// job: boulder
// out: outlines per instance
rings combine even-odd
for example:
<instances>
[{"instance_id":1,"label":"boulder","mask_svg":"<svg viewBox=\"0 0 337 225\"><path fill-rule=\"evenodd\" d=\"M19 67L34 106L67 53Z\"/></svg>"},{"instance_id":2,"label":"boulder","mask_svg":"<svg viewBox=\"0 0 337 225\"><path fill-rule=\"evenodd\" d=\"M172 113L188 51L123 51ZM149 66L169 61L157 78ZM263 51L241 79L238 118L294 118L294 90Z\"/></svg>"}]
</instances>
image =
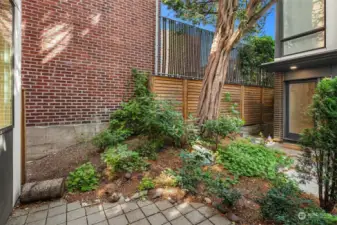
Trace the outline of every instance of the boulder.
<instances>
[{"instance_id":1,"label":"boulder","mask_svg":"<svg viewBox=\"0 0 337 225\"><path fill-rule=\"evenodd\" d=\"M242 219L234 214L235 213L230 212L229 213L228 212L226 216L230 221L234 222L238 222L243 220Z\"/></svg>"},{"instance_id":2,"label":"boulder","mask_svg":"<svg viewBox=\"0 0 337 225\"><path fill-rule=\"evenodd\" d=\"M117 192L113 193L110 197L109 196L107 200L111 203L114 203L119 201L121 197L121 194L119 193L115 193Z\"/></svg>"},{"instance_id":3,"label":"boulder","mask_svg":"<svg viewBox=\"0 0 337 225\"><path fill-rule=\"evenodd\" d=\"M152 197L152 199L160 198L163 194L164 193L164 189L162 188L157 188L154 193Z\"/></svg>"}]
</instances>

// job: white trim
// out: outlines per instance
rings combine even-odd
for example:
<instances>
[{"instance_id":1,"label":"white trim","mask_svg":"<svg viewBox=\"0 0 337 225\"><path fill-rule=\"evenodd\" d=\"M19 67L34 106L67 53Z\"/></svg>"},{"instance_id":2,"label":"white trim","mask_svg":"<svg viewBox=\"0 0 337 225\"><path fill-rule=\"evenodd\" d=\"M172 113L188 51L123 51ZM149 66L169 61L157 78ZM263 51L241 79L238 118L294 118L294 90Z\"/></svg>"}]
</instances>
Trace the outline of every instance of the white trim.
<instances>
[{"instance_id":1,"label":"white trim","mask_svg":"<svg viewBox=\"0 0 337 225\"><path fill-rule=\"evenodd\" d=\"M14 66L14 117L13 140L13 207L19 197L21 190L21 9L21 0L15 0L14 15L14 61L15 59Z\"/></svg>"}]
</instances>

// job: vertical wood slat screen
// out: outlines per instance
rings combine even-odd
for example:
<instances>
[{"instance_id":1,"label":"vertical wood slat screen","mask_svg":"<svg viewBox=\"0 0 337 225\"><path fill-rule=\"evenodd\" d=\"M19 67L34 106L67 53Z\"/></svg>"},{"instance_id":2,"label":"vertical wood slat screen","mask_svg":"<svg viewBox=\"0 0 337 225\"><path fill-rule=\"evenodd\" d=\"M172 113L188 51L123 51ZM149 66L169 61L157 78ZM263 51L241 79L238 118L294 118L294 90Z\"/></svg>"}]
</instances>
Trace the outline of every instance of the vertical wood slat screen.
<instances>
[{"instance_id":1,"label":"vertical wood slat screen","mask_svg":"<svg viewBox=\"0 0 337 225\"><path fill-rule=\"evenodd\" d=\"M230 114L230 108L233 103L237 103L238 107L237 108L245 121L245 125L250 125L266 123L272 123L273 121L274 90L271 88L247 86L232 84L225 84L223 88L223 99L221 102L220 110L221 114ZM151 76L151 90L156 94L156 98L162 100L169 100L176 104L176 109L183 113L185 120L190 115L196 116L197 107L202 84L202 80L190 80L155 76ZM229 93L231 97L231 102L226 102L224 99L225 93Z\"/></svg>"}]
</instances>

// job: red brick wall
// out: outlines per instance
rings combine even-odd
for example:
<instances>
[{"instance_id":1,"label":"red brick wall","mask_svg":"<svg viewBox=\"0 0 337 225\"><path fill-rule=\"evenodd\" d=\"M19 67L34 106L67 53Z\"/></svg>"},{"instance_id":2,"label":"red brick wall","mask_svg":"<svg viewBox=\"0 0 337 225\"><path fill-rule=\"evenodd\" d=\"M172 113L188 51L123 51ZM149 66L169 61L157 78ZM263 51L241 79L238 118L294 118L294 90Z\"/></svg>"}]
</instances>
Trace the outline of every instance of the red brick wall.
<instances>
[{"instance_id":1,"label":"red brick wall","mask_svg":"<svg viewBox=\"0 0 337 225\"><path fill-rule=\"evenodd\" d=\"M152 72L154 68L155 10L155 0L22 0L22 7L23 25L22 66L23 86L26 91L26 111L27 125L31 126L103 122L108 121L109 113L117 108L124 97L128 97L132 93L131 76L131 69L136 68Z\"/></svg>"},{"instance_id":2,"label":"red brick wall","mask_svg":"<svg viewBox=\"0 0 337 225\"><path fill-rule=\"evenodd\" d=\"M284 109L283 105L284 97L284 74L282 73L276 73L275 75L274 94L274 139L278 141L282 141L283 139L284 128L283 127L283 114Z\"/></svg>"}]
</instances>

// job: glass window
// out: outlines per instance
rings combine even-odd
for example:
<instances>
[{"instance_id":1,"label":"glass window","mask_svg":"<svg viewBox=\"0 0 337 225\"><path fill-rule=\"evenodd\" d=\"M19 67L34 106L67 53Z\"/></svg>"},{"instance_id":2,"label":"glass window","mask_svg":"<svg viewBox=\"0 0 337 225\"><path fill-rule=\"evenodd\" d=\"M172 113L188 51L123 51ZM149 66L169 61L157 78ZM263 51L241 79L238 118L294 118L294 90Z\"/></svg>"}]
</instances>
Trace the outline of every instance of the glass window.
<instances>
[{"instance_id":1,"label":"glass window","mask_svg":"<svg viewBox=\"0 0 337 225\"><path fill-rule=\"evenodd\" d=\"M13 115L13 103L12 99L13 93L13 80L12 59L13 49L12 44L13 16L13 12L12 3L8 0L0 1L0 129L7 127L12 125Z\"/></svg>"},{"instance_id":2,"label":"glass window","mask_svg":"<svg viewBox=\"0 0 337 225\"><path fill-rule=\"evenodd\" d=\"M283 47L284 55L287 55L296 53L324 47L325 40L324 31L320 32L308 35L298 38L283 42Z\"/></svg>"},{"instance_id":3,"label":"glass window","mask_svg":"<svg viewBox=\"0 0 337 225\"><path fill-rule=\"evenodd\" d=\"M286 55L310 50L323 47L325 46L325 4L324 6L325 0L283 0L283 40L282 38L283 46L283 54Z\"/></svg>"}]
</instances>

